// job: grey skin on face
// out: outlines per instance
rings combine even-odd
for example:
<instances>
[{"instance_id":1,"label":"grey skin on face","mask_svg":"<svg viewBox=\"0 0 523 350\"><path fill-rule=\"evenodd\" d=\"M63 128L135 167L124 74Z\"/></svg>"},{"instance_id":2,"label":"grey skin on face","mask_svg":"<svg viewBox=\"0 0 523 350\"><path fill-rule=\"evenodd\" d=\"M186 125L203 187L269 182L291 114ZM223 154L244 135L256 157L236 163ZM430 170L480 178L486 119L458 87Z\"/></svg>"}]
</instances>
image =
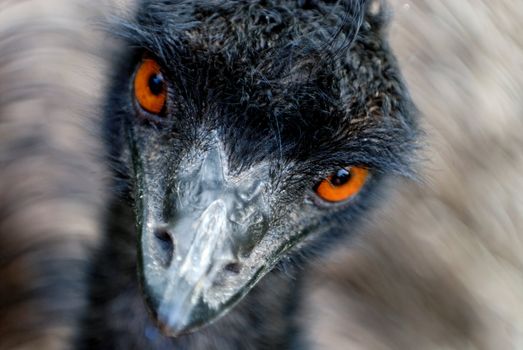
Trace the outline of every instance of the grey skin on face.
<instances>
[{"instance_id":1,"label":"grey skin on face","mask_svg":"<svg viewBox=\"0 0 523 350\"><path fill-rule=\"evenodd\" d=\"M267 272L277 260L277 253L284 249L287 239L283 236L278 238L267 232L268 225L267 180L259 175L264 173L261 165L240 177L229 177L226 160L218 139L214 137L212 141L180 163L180 170L176 173L174 188L168 185L164 194L159 186L152 186L146 159L135 159L136 170L142 175L139 194L140 238L141 253L140 266L142 282L149 304L166 334L175 335L189 331L223 314L247 293L261 276ZM162 198L160 206L154 199ZM267 262L259 265L260 258Z\"/></svg>"}]
</instances>

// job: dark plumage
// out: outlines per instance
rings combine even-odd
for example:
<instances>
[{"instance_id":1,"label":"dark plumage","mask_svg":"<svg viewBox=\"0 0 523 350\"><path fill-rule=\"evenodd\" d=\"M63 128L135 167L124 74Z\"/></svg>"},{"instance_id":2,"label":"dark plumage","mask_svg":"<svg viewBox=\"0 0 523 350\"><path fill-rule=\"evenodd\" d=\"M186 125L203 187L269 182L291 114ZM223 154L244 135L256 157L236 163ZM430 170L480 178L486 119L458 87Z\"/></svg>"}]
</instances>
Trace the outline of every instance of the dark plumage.
<instances>
[{"instance_id":1,"label":"dark plumage","mask_svg":"<svg viewBox=\"0 0 523 350\"><path fill-rule=\"evenodd\" d=\"M300 307L300 271L314 255L327 249L332 243L348 236L369 205L386 177L392 174L408 175L417 132L415 111L386 41L386 13L371 13L365 0L339 2L319 1L146 1L139 7L135 21L121 21L115 30L129 46L116 61L113 82L109 88L103 127L116 191L106 223L106 238L92 267L90 308L77 344L82 348L111 349L187 348L196 349L245 349L305 347L292 317L294 308ZM223 259L225 268L213 275L212 284L198 289L198 301L180 325L170 319L174 311L162 309L165 305L177 305L177 297L166 292L181 268L158 265L158 253L173 259L184 249L184 237L200 230L228 234L211 247L209 270L220 269ZM137 66L145 56L160 63L169 86L166 109L162 117L143 112L133 99L132 79ZM332 204L319 201L312 188L323 178L345 166L365 166L372 174L360 193L346 203ZM227 311L226 315L192 334L171 338L163 336L152 319L157 319L166 330L200 327ZM216 228L222 221L211 221L209 228L193 227L209 215L218 220L217 210L240 216L223 221L227 229ZM163 243L153 236L163 229ZM218 195L209 189L218 182ZM254 197L240 201L240 193ZM142 300L149 304L151 319ZM244 299L231 309L248 291Z\"/></svg>"}]
</instances>

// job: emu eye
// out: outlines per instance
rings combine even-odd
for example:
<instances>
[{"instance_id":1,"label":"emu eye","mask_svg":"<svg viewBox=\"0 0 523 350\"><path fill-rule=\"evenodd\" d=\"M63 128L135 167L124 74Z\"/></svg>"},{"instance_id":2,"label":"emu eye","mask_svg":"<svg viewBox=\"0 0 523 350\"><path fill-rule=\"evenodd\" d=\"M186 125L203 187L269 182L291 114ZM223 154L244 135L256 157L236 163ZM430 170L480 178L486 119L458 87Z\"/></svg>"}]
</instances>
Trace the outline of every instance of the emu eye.
<instances>
[{"instance_id":1,"label":"emu eye","mask_svg":"<svg viewBox=\"0 0 523 350\"><path fill-rule=\"evenodd\" d=\"M151 59L145 59L140 65L136 73L134 81L134 94L137 101L142 108L147 111L154 114L160 114L164 107L166 101L167 91L166 83L158 63Z\"/></svg>"},{"instance_id":2,"label":"emu eye","mask_svg":"<svg viewBox=\"0 0 523 350\"><path fill-rule=\"evenodd\" d=\"M356 195L361 189L365 183L368 176L368 168L354 166L352 167L342 168L335 173L324 179L315 187L315 193L322 199L329 202L339 202L347 200Z\"/></svg>"}]
</instances>

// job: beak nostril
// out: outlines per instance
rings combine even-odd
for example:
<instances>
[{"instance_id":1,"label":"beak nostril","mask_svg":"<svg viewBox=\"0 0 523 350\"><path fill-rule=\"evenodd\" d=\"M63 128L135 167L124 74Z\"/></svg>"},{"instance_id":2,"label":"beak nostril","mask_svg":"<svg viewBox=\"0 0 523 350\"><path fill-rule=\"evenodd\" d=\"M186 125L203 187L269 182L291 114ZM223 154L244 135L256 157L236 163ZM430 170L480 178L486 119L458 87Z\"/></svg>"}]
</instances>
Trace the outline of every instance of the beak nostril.
<instances>
[{"instance_id":1,"label":"beak nostril","mask_svg":"<svg viewBox=\"0 0 523 350\"><path fill-rule=\"evenodd\" d=\"M232 263L228 263L224 268L226 271L231 272L235 274L237 274L239 273L241 269L241 265L238 263L234 262Z\"/></svg>"},{"instance_id":2,"label":"beak nostril","mask_svg":"<svg viewBox=\"0 0 523 350\"><path fill-rule=\"evenodd\" d=\"M168 241L172 241L167 228L163 227L161 227L156 229L154 233L156 237L160 240L165 242Z\"/></svg>"},{"instance_id":3,"label":"beak nostril","mask_svg":"<svg viewBox=\"0 0 523 350\"><path fill-rule=\"evenodd\" d=\"M160 227L155 229L154 234L156 238L155 251L157 257L161 265L165 267L169 266L172 260L175 246L171 235L166 227Z\"/></svg>"}]
</instances>

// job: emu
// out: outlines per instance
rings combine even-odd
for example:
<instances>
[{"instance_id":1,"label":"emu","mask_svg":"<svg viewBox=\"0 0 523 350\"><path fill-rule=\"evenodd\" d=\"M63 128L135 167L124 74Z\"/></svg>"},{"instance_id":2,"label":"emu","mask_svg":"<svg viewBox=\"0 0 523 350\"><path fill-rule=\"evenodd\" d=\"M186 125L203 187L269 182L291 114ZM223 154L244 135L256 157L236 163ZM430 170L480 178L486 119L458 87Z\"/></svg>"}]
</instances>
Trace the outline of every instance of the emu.
<instances>
[{"instance_id":1,"label":"emu","mask_svg":"<svg viewBox=\"0 0 523 350\"><path fill-rule=\"evenodd\" d=\"M145 1L139 7L134 21L122 21L115 31L129 43L115 65L113 81L109 88L103 127L116 193L106 225L108 236L93 265L89 310L78 345L87 349L194 349L301 348L299 330L293 325L292 310L299 307L300 269L306 269L307 262L337 241L349 237L354 226L378 197L381 183L391 174L408 174L417 131L416 114L386 40L383 13L373 13L365 0L339 2L317 1Z\"/></svg>"},{"instance_id":2,"label":"emu","mask_svg":"<svg viewBox=\"0 0 523 350\"><path fill-rule=\"evenodd\" d=\"M301 307L301 276L316 257L326 252L337 243L349 238L364 216L381 199L386 179L393 175L411 175L411 161L418 133L416 112L386 39L387 16L363 0L332 1L164 1L142 1L133 20L119 22L113 31L128 44L111 65L111 82L106 90L101 127L112 178L108 214L104 219L103 241L89 267L87 306L77 311L83 318L73 347L89 349L225 349L306 348L293 314Z\"/></svg>"}]
</instances>

